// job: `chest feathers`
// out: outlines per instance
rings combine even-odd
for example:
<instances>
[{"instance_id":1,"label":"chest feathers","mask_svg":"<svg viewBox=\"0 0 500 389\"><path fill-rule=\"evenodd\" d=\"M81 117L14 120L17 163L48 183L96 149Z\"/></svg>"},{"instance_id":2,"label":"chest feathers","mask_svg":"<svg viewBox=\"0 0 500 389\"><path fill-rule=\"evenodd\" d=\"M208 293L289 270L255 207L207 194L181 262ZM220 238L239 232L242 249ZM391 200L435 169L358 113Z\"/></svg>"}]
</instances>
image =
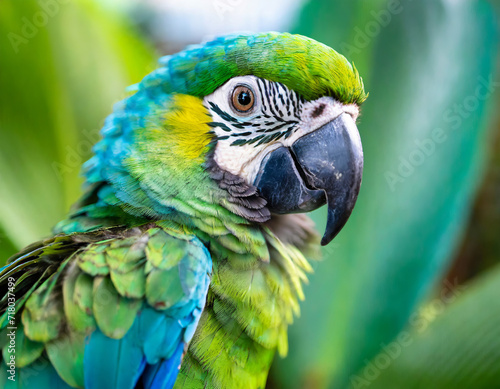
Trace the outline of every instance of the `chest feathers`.
<instances>
[{"instance_id":1,"label":"chest feathers","mask_svg":"<svg viewBox=\"0 0 500 389\"><path fill-rule=\"evenodd\" d=\"M312 222L304 215L297 214L273 217L262 230L265 246L269 253L269 260L258 259L257 255L246 252L241 245L238 252L229 250L216 241L211 242L210 248L213 258L213 272L206 306L195 334L183 361L175 388L207 387L245 389L264 388L269 368L276 350L283 357L288 352L287 329L299 311L299 301L303 299L302 283L307 281L306 273L312 270L303 253L317 245L318 237L314 231Z\"/></svg>"}]
</instances>

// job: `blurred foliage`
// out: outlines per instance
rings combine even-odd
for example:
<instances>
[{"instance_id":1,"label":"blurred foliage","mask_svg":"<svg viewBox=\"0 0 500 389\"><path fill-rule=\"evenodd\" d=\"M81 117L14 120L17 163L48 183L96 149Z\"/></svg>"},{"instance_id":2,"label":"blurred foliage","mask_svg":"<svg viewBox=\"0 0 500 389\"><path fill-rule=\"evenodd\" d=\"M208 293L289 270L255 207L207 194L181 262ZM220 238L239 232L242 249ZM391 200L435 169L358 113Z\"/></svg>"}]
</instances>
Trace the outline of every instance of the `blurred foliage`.
<instances>
[{"instance_id":1,"label":"blurred foliage","mask_svg":"<svg viewBox=\"0 0 500 389\"><path fill-rule=\"evenodd\" d=\"M0 255L3 261L18 249L49 234L52 226L63 217L80 193L81 180L79 176L81 163L89 157L93 143L98 139L98 132L113 103L123 96L125 87L139 80L154 67L153 51L128 28L124 21L102 9L93 1L77 1L57 0L40 2L32 0L14 1L1 2L0 23L0 145Z\"/></svg>"},{"instance_id":2,"label":"blurred foliage","mask_svg":"<svg viewBox=\"0 0 500 389\"><path fill-rule=\"evenodd\" d=\"M500 262L500 241L499 237L500 225L500 117L498 117L494 128L496 133L494 139L492 139L492 151L487 173L480 191L476 199L468 229L458 257L454 263L448 275L448 279L457 279L464 282L480 273L489 269Z\"/></svg>"},{"instance_id":3,"label":"blurred foliage","mask_svg":"<svg viewBox=\"0 0 500 389\"><path fill-rule=\"evenodd\" d=\"M454 389L458 388L489 389L499 388L500 379L500 300L498 296L500 281L500 267L498 266L477 280L472 285L462 288L463 295L435 320L431 322L425 331L421 331L415 326L387 346L355 378L356 388L369 387L373 389Z\"/></svg>"},{"instance_id":4,"label":"blurred foliage","mask_svg":"<svg viewBox=\"0 0 500 389\"><path fill-rule=\"evenodd\" d=\"M493 89L488 87L499 40L492 9L486 1L412 0L356 0L344 1L316 0L306 3L295 30L333 46L356 63L370 94L359 125L365 152L365 171L361 194L352 217L337 239L324 250L324 261L316 265L302 308L302 316L290 330L290 351L288 359L278 360L271 375L272 386L279 388L429 388L492 388L500 380L498 346L500 312L495 293L500 285L500 270L492 266L499 260L498 232L500 228L498 154L493 160L468 228L467 223L485 169L492 137L487 130L488 105ZM129 27L121 12L117 13L90 0L48 0L42 3L34 0L6 0L0 6L0 254L2 260L19 248L50 233L50 227L61 219L80 192L79 171L113 102L124 96L124 87L138 81L155 66L153 50ZM434 296L460 246L460 257L448 275L445 296ZM463 290L454 283L488 269L494 269ZM320 230L326 222L324 211L313 213ZM389 366L378 367L384 354L389 355ZM476 267L478 252L484 260ZM395 357L394 342L401 346ZM465 231L468 238L461 244Z\"/></svg>"},{"instance_id":5,"label":"blurred foliage","mask_svg":"<svg viewBox=\"0 0 500 389\"><path fill-rule=\"evenodd\" d=\"M490 138L485 119L487 105L494 88L490 83L498 40L493 11L487 2L439 1L367 1L334 2L326 1L310 1L303 11L296 30L337 48L353 60L363 77L370 96L364 106L359 127L365 152L364 180L357 205L349 222L331 247L324 248L324 261L319 264L305 292L307 297L302 307L302 316L290 331L290 353L287 359L277 361L272 375L277 387L296 388L321 388L368 387L351 381L360 370L407 326L413 312L429 296L446 271L463 236L477 188L483 176ZM314 214L320 229L324 223L324 212ZM445 347L443 343L427 345L436 348Z\"/></svg>"}]
</instances>

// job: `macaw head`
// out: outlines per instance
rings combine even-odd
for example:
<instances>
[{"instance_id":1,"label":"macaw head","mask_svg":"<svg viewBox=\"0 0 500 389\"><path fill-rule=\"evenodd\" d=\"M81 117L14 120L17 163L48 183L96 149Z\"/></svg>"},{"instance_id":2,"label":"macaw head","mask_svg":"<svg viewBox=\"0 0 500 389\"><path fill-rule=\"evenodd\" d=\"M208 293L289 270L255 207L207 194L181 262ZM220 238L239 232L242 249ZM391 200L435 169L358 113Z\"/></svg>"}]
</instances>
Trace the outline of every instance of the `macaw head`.
<instances>
[{"instance_id":1,"label":"macaw head","mask_svg":"<svg viewBox=\"0 0 500 389\"><path fill-rule=\"evenodd\" d=\"M114 114L108 118L102 132L104 139L95 146L95 155L86 165L87 183L97 186L96 201L111 206L117 206L134 215L160 219L166 215L184 215L188 220L203 214L207 217L239 217L250 223L265 223L275 214L308 212L328 203L328 220L322 244L327 244L343 227L353 209L361 183L363 156L360 139L355 123L359 113L359 107L366 97L361 79L355 68L341 55L329 47L303 36L276 33L225 36L161 59L159 67L134 88L134 94L117 105Z\"/></svg>"}]
</instances>

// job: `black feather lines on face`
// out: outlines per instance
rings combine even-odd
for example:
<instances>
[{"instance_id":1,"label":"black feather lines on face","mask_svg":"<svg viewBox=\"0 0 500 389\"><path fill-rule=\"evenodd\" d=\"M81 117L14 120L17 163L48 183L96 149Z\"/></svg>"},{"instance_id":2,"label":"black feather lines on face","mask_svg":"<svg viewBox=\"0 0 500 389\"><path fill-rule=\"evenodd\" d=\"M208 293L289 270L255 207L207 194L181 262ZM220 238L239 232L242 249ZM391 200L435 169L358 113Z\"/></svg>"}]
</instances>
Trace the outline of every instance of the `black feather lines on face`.
<instances>
[{"instance_id":1,"label":"black feather lines on face","mask_svg":"<svg viewBox=\"0 0 500 389\"><path fill-rule=\"evenodd\" d=\"M234 139L230 146L240 146L248 144L254 144L257 146L283 138L288 138L298 126L302 112L302 106L305 101L301 96L285 87L283 84L262 79L256 78L258 90L254 92L259 94L261 103L260 110L257 115L246 121L234 116L232 112L225 112L214 102L208 102L210 111L217 116L221 120L208 123L212 128L219 127L224 133L218 137L218 140Z\"/></svg>"}]
</instances>

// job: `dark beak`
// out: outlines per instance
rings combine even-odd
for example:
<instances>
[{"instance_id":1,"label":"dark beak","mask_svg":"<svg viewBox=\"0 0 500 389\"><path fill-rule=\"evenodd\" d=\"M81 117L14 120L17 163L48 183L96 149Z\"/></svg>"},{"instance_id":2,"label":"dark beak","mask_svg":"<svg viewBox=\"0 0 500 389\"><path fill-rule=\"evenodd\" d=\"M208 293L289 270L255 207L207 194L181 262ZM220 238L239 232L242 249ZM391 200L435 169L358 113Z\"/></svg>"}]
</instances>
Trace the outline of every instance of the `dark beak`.
<instances>
[{"instance_id":1,"label":"dark beak","mask_svg":"<svg viewBox=\"0 0 500 389\"><path fill-rule=\"evenodd\" d=\"M350 115L343 113L332 121L324 125L319 129L300 138L289 147L280 147L266 156L262 163L254 184L258 188L260 193L268 202L268 207L271 212L279 214L310 211L328 203L328 216L326 230L320 244L326 245L334 238L343 227L348 219L354 207L360 188L363 166L363 156L362 147L358 131L354 121Z\"/></svg>"}]
</instances>

